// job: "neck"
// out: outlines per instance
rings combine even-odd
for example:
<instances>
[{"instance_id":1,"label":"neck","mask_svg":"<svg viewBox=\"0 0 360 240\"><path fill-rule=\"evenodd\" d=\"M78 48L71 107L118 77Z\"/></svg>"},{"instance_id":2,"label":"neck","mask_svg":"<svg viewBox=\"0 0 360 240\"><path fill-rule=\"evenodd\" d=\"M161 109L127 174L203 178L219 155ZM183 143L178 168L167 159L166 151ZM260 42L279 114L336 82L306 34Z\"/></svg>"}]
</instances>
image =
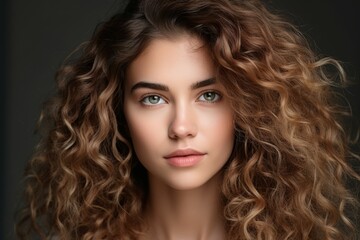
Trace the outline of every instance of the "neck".
<instances>
[{"instance_id":1,"label":"neck","mask_svg":"<svg viewBox=\"0 0 360 240\"><path fill-rule=\"evenodd\" d=\"M225 235L224 226L224 221L222 211L220 188L221 176L217 174L205 184L197 188L189 190L177 190L172 188L155 178L149 176L149 200L146 214L146 218L148 222L148 226L147 239L165 239L170 240L185 239L189 240L216 239L223 239Z\"/></svg>"}]
</instances>

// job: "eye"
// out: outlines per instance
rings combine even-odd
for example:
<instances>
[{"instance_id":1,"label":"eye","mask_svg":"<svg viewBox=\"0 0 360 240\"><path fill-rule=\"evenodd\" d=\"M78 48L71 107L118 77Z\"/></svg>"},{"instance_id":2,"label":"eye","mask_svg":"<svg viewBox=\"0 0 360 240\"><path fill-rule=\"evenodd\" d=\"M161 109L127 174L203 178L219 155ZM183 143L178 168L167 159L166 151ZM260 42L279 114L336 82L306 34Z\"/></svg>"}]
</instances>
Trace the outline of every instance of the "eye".
<instances>
[{"instance_id":1,"label":"eye","mask_svg":"<svg viewBox=\"0 0 360 240\"><path fill-rule=\"evenodd\" d=\"M220 100L221 99L221 95L213 91L209 91L204 93L198 98L199 101L208 102L216 102Z\"/></svg>"},{"instance_id":2,"label":"eye","mask_svg":"<svg viewBox=\"0 0 360 240\"><path fill-rule=\"evenodd\" d=\"M141 103L143 103L145 105L157 105L166 103L164 99L161 97L157 95L149 95L151 96L147 96L141 99Z\"/></svg>"}]
</instances>

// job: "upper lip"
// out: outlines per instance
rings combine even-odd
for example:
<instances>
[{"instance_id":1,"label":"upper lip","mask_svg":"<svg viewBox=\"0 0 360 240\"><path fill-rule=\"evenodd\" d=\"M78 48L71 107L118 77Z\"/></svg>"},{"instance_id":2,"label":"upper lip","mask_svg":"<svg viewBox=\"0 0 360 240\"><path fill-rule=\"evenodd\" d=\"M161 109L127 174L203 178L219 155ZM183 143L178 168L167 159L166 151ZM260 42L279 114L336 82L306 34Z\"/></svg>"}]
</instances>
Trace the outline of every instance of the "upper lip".
<instances>
[{"instance_id":1,"label":"upper lip","mask_svg":"<svg viewBox=\"0 0 360 240\"><path fill-rule=\"evenodd\" d=\"M166 158L179 157L183 157L191 155L202 155L206 154L192 149L178 149L171 153L163 157Z\"/></svg>"}]
</instances>

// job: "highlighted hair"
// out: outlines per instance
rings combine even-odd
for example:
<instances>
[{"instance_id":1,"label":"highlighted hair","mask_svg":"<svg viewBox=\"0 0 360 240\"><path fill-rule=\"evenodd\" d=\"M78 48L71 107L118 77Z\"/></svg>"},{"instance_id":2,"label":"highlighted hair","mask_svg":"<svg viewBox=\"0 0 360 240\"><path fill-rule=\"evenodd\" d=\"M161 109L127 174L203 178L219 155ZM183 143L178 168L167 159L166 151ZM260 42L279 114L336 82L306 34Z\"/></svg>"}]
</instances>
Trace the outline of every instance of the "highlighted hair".
<instances>
[{"instance_id":1,"label":"highlighted hair","mask_svg":"<svg viewBox=\"0 0 360 240\"><path fill-rule=\"evenodd\" d=\"M61 239L137 239L142 231L142 212L146 198L146 173L135 157L129 136L122 108L124 78L127 67L144 49L153 38L174 38L180 34L189 34L200 38L209 50L217 68L216 76L225 87L234 111L237 137L233 155L224 168L223 192L224 212L229 239L323 239L330 240L351 238L342 232L352 230L352 224L344 212L345 207L354 200L346 188L344 181L346 177L358 177L346 161L350 155L345 133L340 124L340 111L334 101L336 96L331 87L335 83L326 69L329 65L336 69L340 80L346 77L338 62L330 58L318 59L310 49L302 35L291 25L278 16L271 13L257 0L237 0L186 0L182 1L148 0L142 2L132 1L124 13L120 13L98 27L92 39L82 47L81 56L63 66L57 74L58 93L42 112L41 123L45 133L39 146L28 166L26 191L27 203L19 223L19 236L24 239L32 229L44 240L55 236Z\"/></svg>"}]
</instances>

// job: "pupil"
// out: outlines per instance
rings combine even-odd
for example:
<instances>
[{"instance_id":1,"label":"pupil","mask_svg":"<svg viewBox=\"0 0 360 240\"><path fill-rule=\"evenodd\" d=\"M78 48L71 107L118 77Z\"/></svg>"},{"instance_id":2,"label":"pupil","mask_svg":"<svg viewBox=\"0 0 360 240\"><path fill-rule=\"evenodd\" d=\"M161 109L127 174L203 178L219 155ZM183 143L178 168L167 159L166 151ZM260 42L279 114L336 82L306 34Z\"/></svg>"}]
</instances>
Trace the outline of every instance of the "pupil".
<instances>
[{"instance_id":1,"label":"pupil","mask_svg":"<svg viewBox=\"0 0 360 240\"><path fill-rule=\"evenodd\" d=\"M214 94L210 92L206 93L205 94L205 98L208 100L213 100L214 96Z\"/></svg>"},{"instance_id":2,"label":"pupil","mask_svg":"<svg viewBox=\"0 0 360 240\"><path fill-rule=\"evenodd\" d=\"M149 100L151 103L157 103L159 101L159 97L157 96L151 96Z\"/></svg>"}]
</instances>

